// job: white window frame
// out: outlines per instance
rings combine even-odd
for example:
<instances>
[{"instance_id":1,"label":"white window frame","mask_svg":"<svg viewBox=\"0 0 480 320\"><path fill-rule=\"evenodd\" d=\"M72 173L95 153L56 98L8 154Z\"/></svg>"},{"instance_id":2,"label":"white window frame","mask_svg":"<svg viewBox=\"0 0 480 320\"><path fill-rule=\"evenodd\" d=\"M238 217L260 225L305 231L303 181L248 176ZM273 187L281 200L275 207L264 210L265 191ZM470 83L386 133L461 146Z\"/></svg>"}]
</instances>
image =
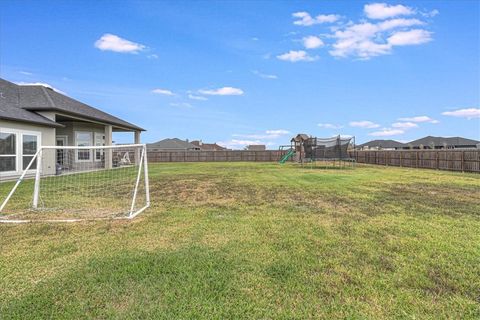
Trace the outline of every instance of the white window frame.
<instances>
[{"instance_id":1,"label":"white window frame","mask_svg":"<svg viewBox=\"0 0 480 320\"><path fill-rule=\"evenodd\" d=\"M94 132L94 146L105 146L105 133L98 132ZM93 157L95 162L101 162L103 158L97 159L97 149L94 153ZM97 144L97 137L100 137L101 141L100 144ZM98 150L99 153L100 151L100 155L104 155L104 150ZM103 135L103 139L102 137Z\"/></svg>"},{"instance_id":2,"label":"white window frame","mask_svg":"<svg viewBox=\"0 0 480 320\"><path fill-rule=\"evenodd\" d=\"M36 151L38 151L42 144L42 133L39 131L26 130L18 129L5 128L1 128L0 132L5 133L14 134L16 138L15 137L16 142L15 149L16 152L15 157L15 170L9 171L0 172L0 175L6 176L22 174L23 170L23 160L24 156L23 151L23 135L29 135L37 137L37 147ZM36 169L31 169L26 173L32 173L36 171ZM10 157L13 155L2 155L6 157ZM27 156L34 156L32 155L24 155Z\"/></svg>"},{"instance_id":3,"label":"white window frame","mask_svg":"<svg viewBox=\"0 0 480 320\"><path fill-rule=\"evenodd\" d=\"M91 137L90 138L89 146L93 146L93 132L87 131L75 131L74 134L75 146L78 146L78 142L77 135L80 134L87 134ZM75 161L78 162L92 162L93 160L93 153L91 149L88 150L89 154L89 159L79 159L78 157L78 153L80 150L76 150L75 155ZM86 150L81 150L83 151L85 151Z\"/></svg>"},{"instance_id":4,"label":"white window frame","mask_svg":"<svg viewBox=\"0 0 480 320\"><path fill-rule=\"evenodd\" d=\"M0 154L0 158L5 157L5 158L10 157L15 157L15 162L14 160L15 168L14 170L6 171L1 171L0 174L4 174L6 175L14 173L16 173L18 169L18 134L12 130L9 129L5 130L2 129L0 132L3 133L10 134L14 135L15 139L15 145L14 150L15 148L15 154L1 155Z\"/></svg>"}]
</instances>

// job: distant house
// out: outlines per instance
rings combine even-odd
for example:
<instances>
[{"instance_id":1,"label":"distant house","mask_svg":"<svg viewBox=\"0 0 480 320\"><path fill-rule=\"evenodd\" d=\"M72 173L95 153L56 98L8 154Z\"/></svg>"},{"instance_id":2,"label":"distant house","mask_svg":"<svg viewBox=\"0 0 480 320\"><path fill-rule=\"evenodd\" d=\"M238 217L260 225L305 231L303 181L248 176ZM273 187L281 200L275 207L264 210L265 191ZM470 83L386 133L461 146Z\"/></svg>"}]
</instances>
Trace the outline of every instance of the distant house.
<instances>
[{"instance_id":1,"label":"distant house","mask_svg":"<svg viewBox=\"0 0 480 320\"><path fill-rule=\"evenodd\" d=\"M408 146L406 144L393 140L373 140L357 146L356 147L357 150L398 150Z\"/></svg>"},{"instance_id":2,"label":"distant house","mask_svg":"<svg viewBox=\"0 0 480 320\"><path fill-rule=\"evenodd\" d=\"M250 151L264 151L266 150L266 146L264 145L247 145L249 146L245 147L245 150Z\"/></svg>"},{"instance_id":3,"label":"distant house","mask_svg":"<svg viewBox=\"0 0 480 320\"><path fill-rule=\"evenodd\" d=\"M405 144L404 149L452 149L475 148L480 148L480 141L459 137L440 137L428 136L423 138L415 140Z\"/></svg>"},{"instance_id":4,"label":"distant house","mask_svg":"<svg viewBox=\"0 0 480 320\"><path fill-rule=\"evenodd\" d=\"M228 149L226 148L221 146L216 143L203 143L202 140L195 140L190 143L200 148L201 151L224 151Z\"/></svg>"},{"instance_id":5,"label":"distant house","mask_svg":"<svg viewBox=\"0 0 480 320\"><path fill-rule=\"evenodd\" d=\"M185 151L200 150L200 147L195 145L191 143L187 140L183 140L176 138L168 138L156 142L154 143L147 144L147 148L150 150L163 151Z\"/></svg>"}]
</instances>

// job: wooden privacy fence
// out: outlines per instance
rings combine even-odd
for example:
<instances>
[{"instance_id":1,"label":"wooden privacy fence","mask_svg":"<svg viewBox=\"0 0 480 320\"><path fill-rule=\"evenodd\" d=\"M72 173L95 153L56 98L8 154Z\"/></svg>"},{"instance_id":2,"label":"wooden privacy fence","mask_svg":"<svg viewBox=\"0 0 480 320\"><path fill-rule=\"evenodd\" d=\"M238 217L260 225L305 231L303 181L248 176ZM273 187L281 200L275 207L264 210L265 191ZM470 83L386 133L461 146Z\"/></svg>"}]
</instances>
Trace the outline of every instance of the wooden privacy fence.
<instances>
[{"instance_id":1,"label":"wooden privacy fence","mask_svg":"<svg viewBox=\"0 0 480 320\"><path fill-rule=\"evenodd\" d=\"M165 151L147 150L148 162L221 162L244 161L269 162L275 162L280 160L288 151L279 151L275 150L257 151L232 150L224 151Z\"/></svg>"},{"instance_id":2,"label":"wooden privacy fence","mask_svg":"<svg viewBox=\"0 0 480 320\"><path fill-rule=\"evenodd\" d=\"M360 151L350 152L350 155L359 163L373 164L391 166L437 169L442 170L469 172L480 172L480 150L470 150L466 149L464 150L406 150L384 151Z\"/></svg>"}]
</instances>

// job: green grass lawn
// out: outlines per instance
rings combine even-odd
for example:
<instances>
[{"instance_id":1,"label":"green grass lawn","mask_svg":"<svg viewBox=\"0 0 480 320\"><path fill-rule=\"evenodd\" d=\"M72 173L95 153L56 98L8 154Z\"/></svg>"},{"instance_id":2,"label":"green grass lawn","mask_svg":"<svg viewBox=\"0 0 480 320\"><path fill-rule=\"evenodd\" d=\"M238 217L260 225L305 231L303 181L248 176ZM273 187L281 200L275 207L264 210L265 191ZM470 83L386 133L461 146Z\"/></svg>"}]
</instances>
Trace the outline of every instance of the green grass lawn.
<instances>
[{"instance_id":1,"label":"green grass lawn","mask_svg":"<svg viewBox=\"0 0 480 320\"><path fill-rule=\"evenodd\" d=\"M480 175L424 170L366 166L343 170L302 168L292 164L222 163L150 164L152 207L133 221L104 221L64 224L0 225L0 319L36 319L43 318L208 319L403 318L407 319L480 318Z\"/></svg>"}]
</instances>

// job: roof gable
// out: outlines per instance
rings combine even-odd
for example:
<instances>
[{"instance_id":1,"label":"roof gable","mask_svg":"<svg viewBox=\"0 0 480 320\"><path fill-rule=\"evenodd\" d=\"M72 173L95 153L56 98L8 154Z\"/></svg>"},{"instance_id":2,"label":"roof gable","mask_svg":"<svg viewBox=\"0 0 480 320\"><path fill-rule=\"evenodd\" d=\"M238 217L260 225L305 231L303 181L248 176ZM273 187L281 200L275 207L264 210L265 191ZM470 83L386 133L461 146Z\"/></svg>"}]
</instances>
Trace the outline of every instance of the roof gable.
<instances>
[{"instance_id":1,"label":"roof gable","mask_svg":"<svg viewBox=\"0 0 480 320\"><path fill-rule=\"evenodd\" d=\"M37 124L54 127L63 127L63 125L57 123L34 112L29 111L21 108L20 106L21 102L20 95L18 91L19 86L7 81L0 79L0 118L3 119Z\"/></svg>"},{"instance_id":2,"label":"roof gable","mask_svg":"<svg viewBox=\"0 0 480 320\"><path fill-rule=\"evenodd\" d=\"M149 148L166 149L178 149L185 150L198 148L198 147L186 141L176 138L170 138L172 139L167 138L147 145Z\"/></svg>"},{"instance_id":3,"label":"roof gable","mask_svg":"<svg viewBox=\"0 0 480 320\"><path fill-rule=\"evenodd\" d=\"M408 145L417 146L421 145L425 146L429 146L433 144L436 146L451 145L461 146L466 145L475 145L480 143L480 141L465 138L461 137L443 137L428 136L409 142Z\"/></svg>"},{"instance_id":4,"label":"roof gable","mask_svg":"<svg viewBox=\"0 0 480 320\"><path fill-rule=\"evenodd\" d=\"M394 140L388 139L387 140L377 139L378 140L374 140L358 145L358 147L372 147L391 148L398 148L406 146L405 144Z\"/></svg>"}]
</instances>

